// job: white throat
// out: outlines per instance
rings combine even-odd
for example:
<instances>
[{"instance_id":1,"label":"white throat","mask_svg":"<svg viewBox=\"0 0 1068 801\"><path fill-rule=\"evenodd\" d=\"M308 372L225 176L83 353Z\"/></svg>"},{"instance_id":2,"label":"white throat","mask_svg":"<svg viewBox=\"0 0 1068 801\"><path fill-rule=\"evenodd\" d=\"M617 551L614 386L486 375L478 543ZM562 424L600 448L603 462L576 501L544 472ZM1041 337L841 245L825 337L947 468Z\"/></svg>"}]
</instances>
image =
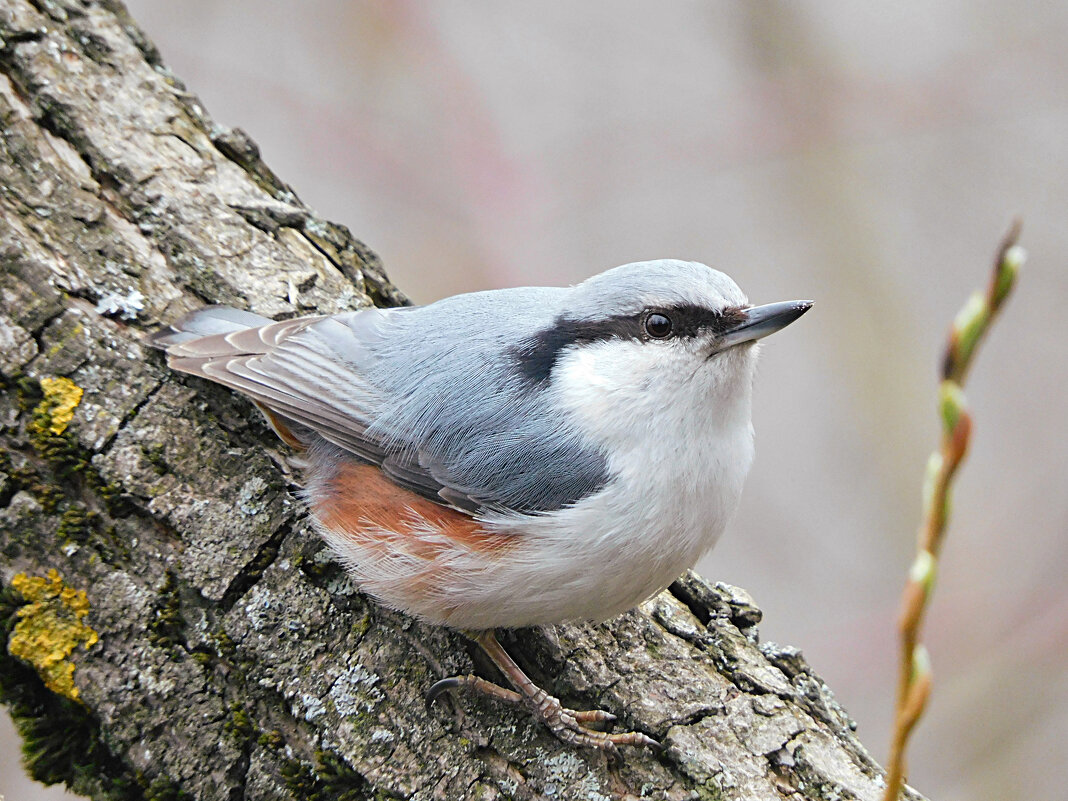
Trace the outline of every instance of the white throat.
<instances>
[{"instance_id":1,"label":"white throat","mask_svg":"<svg viewBox=\"0 0 1068 801\"><path fill-rule=\"evenodd\" d=\"M651 346L645 343L611 340L590 347L576 348L563 356L552 378L559 402L571 413L585 435L608 455L612 484L635 501L627 504L634 525L661 532L659 537L642 537L658 551L671 543L693 549L695 559L714 544L736 507L753 455L751 396L756 353L752 346L733 349L709 361L681 348Z\"/></svg>"}]
</instances>

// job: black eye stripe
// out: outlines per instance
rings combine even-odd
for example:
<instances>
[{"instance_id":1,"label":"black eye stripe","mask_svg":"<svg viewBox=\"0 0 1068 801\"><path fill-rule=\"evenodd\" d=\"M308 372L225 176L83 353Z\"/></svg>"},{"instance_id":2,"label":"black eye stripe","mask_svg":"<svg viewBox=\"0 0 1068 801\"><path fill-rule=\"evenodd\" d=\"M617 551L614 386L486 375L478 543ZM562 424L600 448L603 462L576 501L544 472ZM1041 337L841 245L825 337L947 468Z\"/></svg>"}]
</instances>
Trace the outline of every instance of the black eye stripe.
<instances>
[{"instance_id":1,"label":"black eye stripe","mask_svg":"<svg viewBox=\"0 0 1068 801\"><path fill-rule=\"evenodd\" d=\"M647 308L635 314L621 315L594 321L559 318L551 325L520 344L510 352L521 375L530 382L539 383L547 381L561 351L570 346L614 339L629 339L655 341L667 341L677 338L691 337L710 332L718 335L745 320L744 307L730 307L718 313L697 305L681 304L676 306ZM647 334L644 323L652 314L660 314L671 321L671 334L659 339Z\"/></svg>"},{"instance_id":2,"label":"black eye stripe","mask_svg":"<svg viewBox=\"0 0 1068 801\"><path fill-rule=\"evenodd\" d=\"M672 321L672 337L692 337L709 331L717 335L736 326L744 320L744 309L740 307L728 307L719 313L697 305L680 305L679 306L651 309L645 314L662 313Z\"/></svg>"}]
</instances>

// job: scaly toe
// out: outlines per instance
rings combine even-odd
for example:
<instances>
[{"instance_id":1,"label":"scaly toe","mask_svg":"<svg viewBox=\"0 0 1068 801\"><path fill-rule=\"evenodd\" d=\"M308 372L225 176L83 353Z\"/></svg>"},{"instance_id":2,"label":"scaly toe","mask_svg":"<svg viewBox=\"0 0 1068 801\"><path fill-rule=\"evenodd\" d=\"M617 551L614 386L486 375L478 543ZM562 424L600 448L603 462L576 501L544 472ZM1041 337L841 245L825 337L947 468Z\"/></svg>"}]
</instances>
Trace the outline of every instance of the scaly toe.
<instances>
[{"instance_id":1,"label":"scaly toe","mask_svg":"<svg viewBox=\"0 0 1068 801\"><path fill-rule=\"evenodd\" d=\"M662 753L664 749L663 745L658 741L640 732L627 732L606 735L615 745L625 745L648 748L657 753Z\"/></svg>"},{"instance_id":2,"label":"scaly toe","mask_svg":"<svg viewBox=\"0 0 1068 801\"><path fill-rule=\"evenodd\" d=\"M658 751L663 749L658 742L639 732L608 733L591 728L585 724L592 723L600 724L611 723L617 719L615 715L601 710L576 711L563 707L557 699L547 696L535 709L535 713L560 740L569 744L584 746L615 753L619 745L650 748Z\"/></svg>"},{"instance_id":3,"label":"scaly toe","mask_svg":"<svg viewBox=\"0 0 1068 801\"><path fill-rule=\"evenodd\" d=\"M586 710L580 711L568 709L567 712L579 723L584 725L589 724L609 724L617 721L617 716L609 712L601 710Z\"/></svg>"}]
</instances>

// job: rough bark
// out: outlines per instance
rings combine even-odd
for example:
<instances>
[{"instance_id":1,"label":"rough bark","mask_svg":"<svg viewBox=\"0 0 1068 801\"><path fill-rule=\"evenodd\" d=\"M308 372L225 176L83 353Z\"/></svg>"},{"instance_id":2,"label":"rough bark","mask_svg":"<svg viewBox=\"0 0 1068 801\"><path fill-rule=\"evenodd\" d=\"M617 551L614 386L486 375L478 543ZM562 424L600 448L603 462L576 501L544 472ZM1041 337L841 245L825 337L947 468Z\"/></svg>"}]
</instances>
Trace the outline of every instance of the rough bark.
<instances>
[{"instance_id":1,"label":"rough bark","mask_svg":"<svg viewBox=\"0 0 1068 801\"><path fill-rule=\"evenodd\" d=\"M359 594L310 530L279 445L247 402L219 388L171 374L144 344L147 331L202 303L227 303L272 316L404 302L370 251L344 228L318 218L265 166L247 135L215 125L116 1L10 0L0 7L0 485L0 627L10 649L0 655L0 690L26 736L30 772L97 798L464 798L876 799L883 773L852 735L850 721L796 650L757 641L759 612L742 592L689 574L660 596L606 625L568 625L508 633L503 641L538 680L576 708L599 707L620 713L622 724L663 740L663 756L628 750L618 759L561 745L523 711L471 696L427 710L422 695L443 674L492 670L461 636L377 607Z\"/></svg>"}]
</instances>

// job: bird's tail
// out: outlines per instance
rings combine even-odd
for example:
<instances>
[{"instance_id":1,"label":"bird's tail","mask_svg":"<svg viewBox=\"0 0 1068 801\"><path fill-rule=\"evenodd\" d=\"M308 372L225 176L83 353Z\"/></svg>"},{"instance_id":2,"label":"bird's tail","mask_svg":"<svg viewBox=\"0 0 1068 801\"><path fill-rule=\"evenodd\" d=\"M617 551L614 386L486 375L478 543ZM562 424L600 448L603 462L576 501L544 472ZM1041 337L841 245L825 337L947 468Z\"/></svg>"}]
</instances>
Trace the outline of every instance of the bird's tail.
<instances>
[{"instance_id":1,"label":"bird's tail","mask_svg":"<svg viewBox=\"0 0 1068 801\"><path fill-rule=\"evenodd\" d=\"M269 349L272 333L277 334L279 339L306 326L317 318L304 318L276 323L268 318L249 312L220 305L208 306L190 313L150 337L149 344L166 352L169 366L173 369L211 380L239 390L246 389L228 381L226 372L212 371L212 365L217 362L224 364L230 360L264 353ZM276 434L285 442L297 450L304 450L307 441L298 434L303 430L300 426L272 409L260 399L250 395L251 400L262 413Z\"/></svg>"},{"instance_id":2,"label":"bird's tail","mask_svg":"<svg viewBox=\"0 0 1068 801\"><path fill-rule=\"evenodd\" d=\"M172 346L182 344L208 336L233 333L237 331L264 326L272 323L270 319L250 312L219 305L214 305L193 311L174 323L151 336L150 344L163 350L169 350Z\"/></svg>"}]
</instances>

